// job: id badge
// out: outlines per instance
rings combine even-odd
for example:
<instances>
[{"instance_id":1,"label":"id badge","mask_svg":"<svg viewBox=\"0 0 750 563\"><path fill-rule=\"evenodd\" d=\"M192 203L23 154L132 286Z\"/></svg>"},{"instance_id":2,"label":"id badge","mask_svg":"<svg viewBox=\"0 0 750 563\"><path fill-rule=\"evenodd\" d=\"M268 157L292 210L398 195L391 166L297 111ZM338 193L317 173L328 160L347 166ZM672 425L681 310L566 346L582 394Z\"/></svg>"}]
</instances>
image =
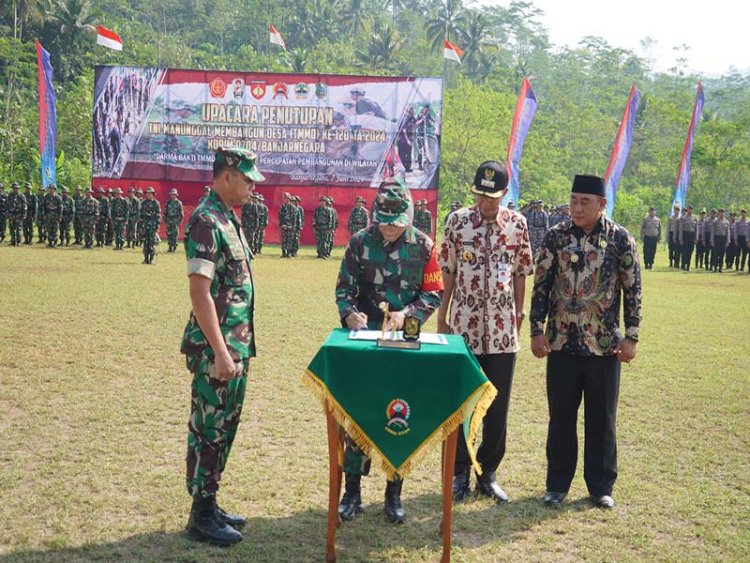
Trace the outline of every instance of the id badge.
<instances>
[{"instance_id":1,"label":"id badge","mask_svg":"<svg viewBox=\"0 0 750 563\"><path fill-rule=\"evenodd\" d=\"M498 275L497 279L498 283L505 287L509 287L511 278L511 272L510 265L505 263L499 263L498 266Z\"/></svg>"}]
</instances>

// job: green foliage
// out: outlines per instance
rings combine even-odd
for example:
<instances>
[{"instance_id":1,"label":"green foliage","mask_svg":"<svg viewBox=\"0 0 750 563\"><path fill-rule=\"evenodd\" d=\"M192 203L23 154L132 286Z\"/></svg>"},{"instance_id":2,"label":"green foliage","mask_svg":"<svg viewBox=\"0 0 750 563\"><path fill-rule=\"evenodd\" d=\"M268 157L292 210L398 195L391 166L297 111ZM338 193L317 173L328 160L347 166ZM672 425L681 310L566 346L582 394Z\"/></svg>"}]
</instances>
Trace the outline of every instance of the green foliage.
<instances>
[{"instance_id":1,"label":"green foliage","mask_svg":"<svg viewBox=\"0 0 750 563\"><path fill-rule=\"evenodd\" d=\"M37 37L51 54L58 102L58 149L68 156L61 172L87 185L86 170L90 164L93 67L98 64L251 71L386 74L446 77L442 139L441 206L463 197L476 165L489 158L505 158L512 115L523 76L531 78L540 106L526 142L519 180L523 199L541 198L553 204L564 201L574 173L604 174L631 84L636 84L642 94L633 145L621 182L615 217L628 224L650 204L662 215L667 214L692 110L698 76L687 73L682 62L666 73L654 74L647 54L656 42L644 39L643 54L610 46L602 37L586 37L574 48L554 48L540 22L541 11L531 2L513 0L508 6L482 6L462 0L296 0L285 4L251 0L44 0L15 0L0 3L0 172L4 179L39 179L33 157L38 151L37 72L33 40ZM703 79L706 103L694 145L689 199L695 207L725 206L731 208L750 204L750 74L734 71L723 77ZM126 42L122 53L96 46L94 27L100 23L116 30ZM446 37L464 50L463 64L446 63L440 55L442 42ZM288 52L268 43L268 21L283 33Z\"/></svg>"}]
</instances>

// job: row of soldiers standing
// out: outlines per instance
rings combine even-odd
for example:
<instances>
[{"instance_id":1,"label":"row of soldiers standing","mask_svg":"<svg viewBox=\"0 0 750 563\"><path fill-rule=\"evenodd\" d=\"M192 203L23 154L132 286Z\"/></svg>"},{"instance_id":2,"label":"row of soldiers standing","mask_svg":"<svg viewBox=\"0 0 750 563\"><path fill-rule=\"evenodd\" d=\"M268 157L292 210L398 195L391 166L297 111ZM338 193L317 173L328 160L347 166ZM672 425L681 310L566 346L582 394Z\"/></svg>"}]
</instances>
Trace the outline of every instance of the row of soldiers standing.
<instances>
[{"instance_id":1,"label":"row of soldiers standing","mask_svg":"<svg viewBox=\"0 0 750 563\"><path fill-rule=\"evenodd\" d=\"M241 220L242 228L249 246L253 254L261 254L264 241L265 228L269 225L269 212L268 208L265 204L263 194L252 192L252 202L243 205L241 212Z\"/></svg>"},{"instance_id":2,"label":"row of soldiers standing","mask_svg":"<svg viewBox=\"0 0 750 563\"><path fill-rule=\"evenodd\" d=\"M43 187L37 193L33 193L31 183L27 181L24 193L19 193L19 184L15 182L11 185L12 192L6 196L3 183L0 183L0 243L5 239L6 217L10 224L11 245L21 245L21 234L25 244L32 244L34 221L39 227L39 242L46 242L50 248L59 244L69 245L71 225L74 232L74 245L83 244L85 248L99 247L114 245L114 250L122 250L127 242L127 248L143 245L144 263L153 263L161 218L161 206L154 196L154 189L149 187L143 200L143 190L130 187L128 199L124 198L121 188L110 189L98 188L98 198L94 197L94 189L88 188L84 197L82 187L78 185L75 196L70 198L67 187L61 186L62 196L57 195L57 186L51 185L48 190ZM175 252L178 243L179 229L184 216L183 207L177 196L177 190L173 189L165 206L164 219L167 229L169 252Z\"/></svg>"}]
</instances>

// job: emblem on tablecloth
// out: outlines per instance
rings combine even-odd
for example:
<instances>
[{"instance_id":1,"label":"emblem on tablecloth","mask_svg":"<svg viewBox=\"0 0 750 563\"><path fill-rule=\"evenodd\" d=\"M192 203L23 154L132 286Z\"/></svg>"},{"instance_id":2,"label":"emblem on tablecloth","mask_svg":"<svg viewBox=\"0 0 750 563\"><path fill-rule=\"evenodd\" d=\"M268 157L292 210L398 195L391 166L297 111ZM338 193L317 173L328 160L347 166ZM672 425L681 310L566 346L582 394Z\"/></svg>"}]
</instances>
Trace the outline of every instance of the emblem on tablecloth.
<instances>
[{"instance_id":1,"label":"emblem on tablecloth","mask_svg":"<svg viewBox=\"0 0 750 563\"><path fill-rule=\"evenodd\" d=\"M410 431L408 420L410 416L410 408L408 403L402 399L398 398L390 402L386 410L386 416L388 419L385 430L392 435L399 436L404 435Z\"/></svg>"}]
</instances>

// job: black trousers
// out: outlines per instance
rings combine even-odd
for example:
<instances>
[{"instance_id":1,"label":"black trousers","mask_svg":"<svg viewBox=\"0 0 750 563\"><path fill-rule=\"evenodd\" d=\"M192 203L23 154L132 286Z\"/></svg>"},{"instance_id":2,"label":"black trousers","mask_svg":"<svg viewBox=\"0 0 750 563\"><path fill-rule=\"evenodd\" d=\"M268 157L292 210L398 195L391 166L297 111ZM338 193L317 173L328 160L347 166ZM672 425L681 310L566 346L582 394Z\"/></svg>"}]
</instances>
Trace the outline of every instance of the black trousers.
<instances>
[{"instance_id":1,"label":"black trousers","mask_svg":"<svg viewBox=\"0 0 750 563\"><path fill-rule=\"evenodd\" d=\"M712 258L712 270L716 271L717 269L721 272L723 269L724 262L727 245L727 237L722 237L716 236L714 239Z\"/></svg>"},{"instance_id":2,"label":"black trousers","mask_svg":"<svg viewBox=\"0 0 750 563\"><path fill-rule=\"evenodd\" d=\"M560 352L553 352L547 358L547 394L550 415L546 450L548 463L546 487L548 491L568 492L576 470L578 449L577 432L577 415L582 396L584 400L585 433L584 448L584 477L589 493L593 495L610 495L617 476L616 419L620 377L620 360L615 356L575 356Z\"/></svg>"},{"instance_id":3,"label":"black trousers","mask_svg":"<svg viewBox=\"0 0 750 563\"><path fill-rule=\"evenodd\" d=\"M658 238L650 236L643 236L643 249L644 263L646 267L650 269L652 266L654 261L657 245Z\"/></svg>"},{"instance_id":4,"label":"black trousers","mask_svg":"<svg viewBox=\"0 0 750 563\"><path fill-rule=\"evenodd\" d=\"M703 241L698 241L696 244L695 268L702 267L704 259L705 251L705 247Z\"/></svg>"},{"instance_id":5,"label":"black trousers","mask_svg":"<svg viewBox=\"0 0 750 563\"><path fill-rule=\"evenodd\" d=\"M515 353L499 354L478 355L477 359L488 379L497 388L497 396L483 418L483 427L482 442L477 452L477 460L481 465L484 476L492 477L504 456L506 448L507 420L510 396L516 357L516 352ZM469 454L462 425L458 441L454 474L459 474L469 470L471 466Z\"/></svg>"},{"instance_id":6,"label":"black trousers","mask_svg":"<svg viewBox=\"0 0 750 563\"><path fill-rule=\"evenodd\" d=\"M695 233L688 233L683 233L682 252L681 268L684 270L689 270L692 257L693 250L695 245Z\"/></svg>"},{"instance_id":7,"label":"black trousers","mask_svg":"<svg viewBox=\"0 0 750 563\"><path fill-rule=\"evenodd\" d=\"M707 241L704 244L705 248L704 261L704 269L710 270L712 266L713 262L713 249L710 245L710 238L707 237Z\"/></svg>"},{"instance_id":8,"label":"black trousers","mask_svg":"<svg viewBox=\"0 0 750 563\"><path fill-rule=\"evenodd\" d=\"M746 261L750 253L750 249L747 248L747 237L738 236L738 250L737 265L737 269L741 271L744 270ZM748 263L750 267L750 259Z\"/></svg>"}]
</instances>

